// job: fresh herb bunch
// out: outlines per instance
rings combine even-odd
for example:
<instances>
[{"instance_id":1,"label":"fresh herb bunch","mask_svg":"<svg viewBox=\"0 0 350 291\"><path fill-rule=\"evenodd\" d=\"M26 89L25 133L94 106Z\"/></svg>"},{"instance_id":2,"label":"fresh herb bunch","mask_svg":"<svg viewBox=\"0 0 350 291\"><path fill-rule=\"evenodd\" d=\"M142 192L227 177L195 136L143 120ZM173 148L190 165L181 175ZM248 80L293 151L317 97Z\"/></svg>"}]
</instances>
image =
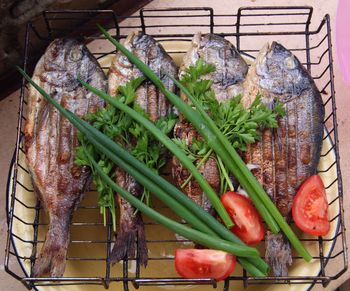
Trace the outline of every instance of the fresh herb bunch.
<instances>
[{"instance_id":1,"label":"fresh herb bunch","mask_svg":"<svg viewBox=\"0 0 350 291\"><path fill-rule=\"evenodd\" d=\"M91 112L85 115L84 119L90 122L94 127L125 148L135 157L156 173L158 173L161 167L165 165L166 161L166 148L150 132L124 112L108 104L105 108L101 108L93 113ZM87 140L83 135L78 134L80 146L76 148L75 164L82 166L87 166L91 167L86 151L97 161L103 172L113 179L115 178L115 168L113 162L108 159L105 155L99 153ZM98 174L93 173L93 180L96 186L96 189L99 194L99 206L104 218L104 224L106 224L106 210L108 207L112 215L113 225L114 231L116 227L115 202L113 189L103 182ZM147 113L140 106L135 100L137 88L145 81L144 76L128 81L124 86L120 86L118 89L119 94L115 98L132 108L144 117L149 118ZM171 114L160 118L154 122L155 126L165 134L169 134L177 121L177 115ZM148 190L144 189L140 200L150 206L150 194Z\"/></svg>"},{"instance_id":2,"label":"fresh herb bunch","mask_svg":"<svg viewBox=\"0 0 350 291\"><path fill-rule=\"evenodd\" d=\"M278 128L277 118L285 115L283 104L278 101L275 102L271 108L261 102L261 96L259 92L249 108L244 108L240 101L243 96L239 95L220 103L215 97L215 93L211 88L213 81L205 78L206 75L215 71L215 66L210 64L206 64L202 59L198 59L196 63L188 68L180 81L183 86L198 100L203 108L232 145L233 147L242 152L246 150L248 144L252 144L261 139L261 130L265 128ZM198 168L211 156L216 160L220 174L220 192L225 193L228 187L233 191L233 186L229 177L227 168L224 164L203 139L195 139L189 144L184 140L176 138L173 140L188 156L192 161L196 163ZM192 177L191 174L181 187L185 187Z\"/></svg>"}]
</instances>

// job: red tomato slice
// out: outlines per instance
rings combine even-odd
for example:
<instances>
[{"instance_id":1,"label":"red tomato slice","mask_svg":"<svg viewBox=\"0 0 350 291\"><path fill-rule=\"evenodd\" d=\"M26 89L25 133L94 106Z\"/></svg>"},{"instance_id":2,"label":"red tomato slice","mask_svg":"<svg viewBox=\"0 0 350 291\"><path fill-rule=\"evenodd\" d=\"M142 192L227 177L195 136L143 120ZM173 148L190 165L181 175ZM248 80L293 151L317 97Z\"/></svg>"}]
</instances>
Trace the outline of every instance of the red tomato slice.
<instances>
[{"instance_id":1,"label":"red tomato slice","mask_svg":"<svg viewBox=\"0 0 350 291\"><path fill-rule=\"evenodd\" d=\"M177 273L181 276L185 278L213 278L217 280L223 280L229 276L233 271L235 267L236 263L236 257L230 254L223 251L214 250L208 249L177 249L175 253L175 266Z\"/></svg>"},{"instance_id":2,"label":"red tomato slice","mask_svg":"<svg viewBox=\"0 0 350 291\"><path fill-rule=\"evenodd\" d=\"M264 235L264 230L261 217L256 209L253 205L250 199L238 193L234 192L226 192L221 198L222 203L235 224L231 231L234 233L248 245L255 244L259 242L263 239Z\"/></svg>"},{"instance_id":3,"label":"red tomato slice","mask_svg":"<svg viewBox=\"0 0 350 291\"><path fill-rule=\"evenodd\" d=\"M328 217L328 204L326 195L324 185L321 179L318 175L313 175L306 180L301 186L298 191L294 199L292 209L292 215L294 220L296 224L301 230L305 232L313 235L322 236L326 235L329 231L330 227L330 223Z\"/></svg>"}]
</instances>

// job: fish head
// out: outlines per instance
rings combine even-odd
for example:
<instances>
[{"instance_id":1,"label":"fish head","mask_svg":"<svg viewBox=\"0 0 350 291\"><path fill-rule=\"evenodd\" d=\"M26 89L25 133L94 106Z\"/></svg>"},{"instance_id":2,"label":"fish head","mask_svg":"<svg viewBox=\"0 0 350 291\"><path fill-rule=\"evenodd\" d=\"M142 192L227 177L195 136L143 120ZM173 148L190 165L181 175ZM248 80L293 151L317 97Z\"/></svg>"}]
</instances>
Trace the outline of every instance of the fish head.
<instances>
[{"instance_id":1,"label":"fish head","mask_svg":"<svg viewBox=\"0 0 350 291\"><path fill-rule=\"evenodd\" d=\"M218 35L212 34L206 34L202 36L200 47L203 48L199 51L200 57L204 59L208 63L214 65L216 68L216 72L212 76L214 83L218 83L224 88L238 83L244 80L246 74L248 70L248 66L247 65L237 50L229 41L222 37Z\"/></svg>"},{"instance_id":2,"label":"fish head","mask_svg":"<svg viewBox=\"0 0 350 291\"><path fill-rule=\"evenodd\" d=\"M298 59L288 50L283 46L276 42L272 42L272 44L266 44L260 51L256 61L256 73L258 76L260 88L261 87L275 94L284 95L284 101L288 101L289 98L299 96L310 87L310 81L305 70Z\"/></svg>"},{"instance_id":3,"label":"fish head","mask_svg":"<svg viewBox=\"0 0 350 291\"><path fill-rule=\"evenodd\" d=\"M88 81L89 71L92 64L90 54L82 42L76 39L63 38L61 39L57 39L52 42L45 53L44 68L45 69L41 77L52 86L64 88L68 91L72 91L81 84L77 81L78 76L85 81Z\"/></svg>"},{"instance_id":4,"label":"fish head","mask_svg":"<svg viewBox=\"0 0 350 291\"><path fill-rule=\"evenodd\" d=\"M139 50L146 51L147 51L156 44L155 39L150 36L141 32L137 32L139 33L133 33L133 36L131 41L134 47Z\"/></svg>"}]
</instances>

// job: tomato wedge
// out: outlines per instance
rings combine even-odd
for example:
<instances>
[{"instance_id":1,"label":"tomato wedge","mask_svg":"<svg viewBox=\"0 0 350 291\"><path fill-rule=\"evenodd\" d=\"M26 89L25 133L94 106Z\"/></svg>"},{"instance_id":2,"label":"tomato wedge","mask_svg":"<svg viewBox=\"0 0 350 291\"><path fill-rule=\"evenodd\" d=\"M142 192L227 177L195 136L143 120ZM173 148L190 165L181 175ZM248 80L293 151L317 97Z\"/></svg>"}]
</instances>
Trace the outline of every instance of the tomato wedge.
<instances>
[{"instance_id":1,"label":"tomato wedge","mask_svg":"<svg viewBox=\"0 0 350 291\"><path fill-rule=\"evenodd\" d=\"M233 271L235 267L236 263L236 257L230 254L223 251L214 250L208 249L177 249L175 253L175 266L177 273L181 276L185 278L213 278L217 280L223 280L229 276Z\"/></svg>"},{"instance_id":2,"label":"tomato wedge","mask_svg":"<svg viewBox=\"0 0 350 291\"><path fill-rule=\"evenodd\" d=\"M237 235L244 242L249 245L258 243L263 239L264 235L264 230L261 217L256 209L253 205L250 199L238 193L234 192L226 192L221 198L222 203L235 224L231 231Z\"/></svg>"},{"instance_id":3,"label":"tomato wedge","mask_svg":"<svg viewBox=\"0 0 350 291\"><path fill-rule=\"evenodd\" d=\"M321 179L318 175L313 175L306 180L301 186L297 192L293 202L292 210L292 214L294 221L299 228L303 231L310 234L320 236L326 235L329 231L330 227L330 223L328 217L328 204L326 195L324 185Z\"/></svg>"}]
</instances>

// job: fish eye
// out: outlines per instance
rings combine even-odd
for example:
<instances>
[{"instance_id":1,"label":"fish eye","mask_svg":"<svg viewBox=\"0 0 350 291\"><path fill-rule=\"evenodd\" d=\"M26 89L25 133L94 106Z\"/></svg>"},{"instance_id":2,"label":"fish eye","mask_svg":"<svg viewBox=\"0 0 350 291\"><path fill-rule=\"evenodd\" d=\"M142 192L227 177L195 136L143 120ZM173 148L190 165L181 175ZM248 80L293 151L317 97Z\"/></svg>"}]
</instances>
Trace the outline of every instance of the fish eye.
<instances>
[{"instance_id":1,"label":"fish eye","mask_svg":"<svg viewBox=\"0 0 350 291\"><path fill-rule=\"evenodd\" d=\"M82 59L82 54L81 50L78 49L80 48L73 48L75 49L71 49L73 50L71 51L69 56L70 60L76 62Z\"/></svg>"},{"instance_id":2,"label":"fish eye","mask_svg":"<svg viewBox=\"0 0 350 291\"><path fill-rule=\"evenodd\" d=\"M293 56L292 56L285 58L284 63L286 67L286 68L290 70L295 69L296 65L295 60Z\"/></svg>"},{"instance_id":3,"label":"fish eye","mask_svg":"<svg viewBox=\"0 0 350 291\"><path fill-rule=\"evenodd\" d=\"M235 57L235 51L231 48L223 47L219 49L219 56L223 58L231 58Z\"/></svg>"}]
</instances>

